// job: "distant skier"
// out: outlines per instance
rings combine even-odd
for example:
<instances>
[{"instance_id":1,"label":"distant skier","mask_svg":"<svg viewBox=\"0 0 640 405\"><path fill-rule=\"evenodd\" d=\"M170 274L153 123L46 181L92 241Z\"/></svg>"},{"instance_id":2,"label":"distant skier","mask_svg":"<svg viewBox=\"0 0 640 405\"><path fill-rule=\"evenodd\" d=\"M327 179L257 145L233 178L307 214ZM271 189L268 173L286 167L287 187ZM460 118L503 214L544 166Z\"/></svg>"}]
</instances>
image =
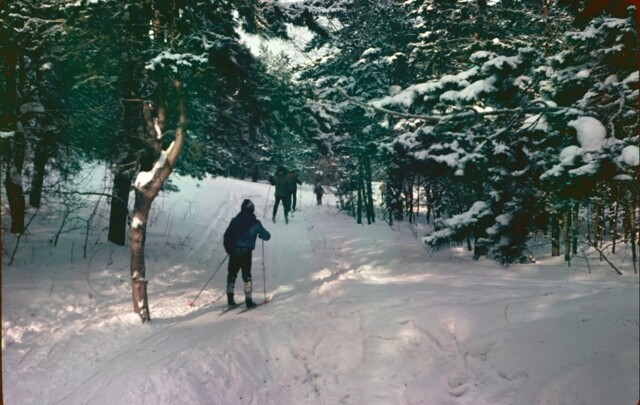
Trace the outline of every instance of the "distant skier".
<instances>
[{"instance_id":1,"label":"distant skier","mask_svg":"<svg viewBox=\"0 0 640 405\"><path fill-rule=\"evenodd\" d=\"M316 195L317 201L317 205L321 205L322 203L322 196L324 192L324 191L319 181L315 184L314 188L314 192Z\"/></svg>"},{"instance_id":2,"label":"distant skier","mask_svg":"<svg viewBox=\"0 0 640 405\"><path fill-rule=\"evenodd\" d=\"M245 301L247 308L256 306L252 299L252 281L251 276L252 256L252 252L255 248L256 239L258 236L263 240L269 240L271 236L254 214L255 208L254 204L249 199L245 199L242 203L240 213L232 219L227 229L224 234L224 247L229 256L227 283L227 290L228 306L236 305L234 298L234 286L239 271L241 270L244 283Z\"/></svg>"},{"instance_id":3,"label":"distant skier","mask_svg":"<svg viewBox=\"0 0 640 405\"><path fill-rule=\"evenodd\" d=\"M272 215L272 220L275 224L277 211L280 203L282 200L283 208L284 212L285 222L288 223L288 215L290 210L289 191L289 187L287 179L287 170L283 167L279 167L276 172L275 176L271 176L271 184L275 186L275 200Z\"/></svg>"},{"instance_id":4,"label":"distant skier","mask_svg":"<svg viewBox=\"0 0 640 405\"><path fill-rule=\"evenodd\" d=\"M291 209L292 213L296 211L297 199L297 185L302 184L300 180L298 174L296 169L289 171L286 178L287 179L290 196Z\"/></svg>"}]
</instances>

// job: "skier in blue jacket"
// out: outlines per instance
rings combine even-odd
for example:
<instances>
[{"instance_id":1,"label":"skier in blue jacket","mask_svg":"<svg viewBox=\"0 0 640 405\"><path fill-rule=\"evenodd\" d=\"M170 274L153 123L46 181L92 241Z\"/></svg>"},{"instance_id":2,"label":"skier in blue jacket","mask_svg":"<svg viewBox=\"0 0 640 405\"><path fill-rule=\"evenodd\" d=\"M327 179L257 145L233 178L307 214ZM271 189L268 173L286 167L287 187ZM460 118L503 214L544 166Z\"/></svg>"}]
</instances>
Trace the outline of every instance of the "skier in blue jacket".
<instances>
[{"instance_id":1,"label":"skier in blue jacket","mask_svg":"<svg viewBox=\"0 0 640 405\"><path fill-rule=\"evenodd\" d=\"M224 247L229 256L228 272L227 279L227 290L228 306L236 305L234 298L234 286L239 271L241 270L244 283L245 301L247 308L256 306L252 299L252 282L251 278L252 252L255 248L256 239L258 236L263 240L269 240L271 236L254 214L255 206L249 199L245 199L242 203L240 213L232 219L227 229L224 234Z\"/></svg>"}]
</instances>

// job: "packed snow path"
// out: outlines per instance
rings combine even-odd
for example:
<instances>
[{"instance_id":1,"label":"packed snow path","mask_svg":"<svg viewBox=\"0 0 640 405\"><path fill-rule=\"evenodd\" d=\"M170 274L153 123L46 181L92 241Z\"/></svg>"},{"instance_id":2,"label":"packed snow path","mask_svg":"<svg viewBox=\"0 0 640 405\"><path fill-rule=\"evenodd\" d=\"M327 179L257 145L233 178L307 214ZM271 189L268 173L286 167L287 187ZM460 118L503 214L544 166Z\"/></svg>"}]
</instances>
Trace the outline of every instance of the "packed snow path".
<instances>
[{"instance_id":1,"label":"packed snow path","mask_svg":"<svg viewBox=\"0 0 640 405\"><path fill-rule=\"evenodd\" d=\"M6 404L524 404L576 404L635 403L638 399L638 279L627 269L622 278L595 262L589 275L584 261L568 267L557 258L547 258L533 265L502 268L490 261L473 261L463 248L434 254L425 250L411 225L401 224L391 230L384 222L360 227L336 208L334 197L325 195L325 205L317 206L309 185L303 185L298 210L285 225L281 206L275 224L270 221L274 190L267 185L219 178L200 182L179 178L180 194L164 195L154 203L146 246L152 324L144 326L132 311L128 270L129 250L106 243L104 235L95 235L86 260L81 258L82 235L68 235L55 248L50 245L47 226L55 229L57 223L53 212L23 248L15 266L3 269L3 353L4 399ZM265 282L270 304L240 315L240 308L219 316L225 302L226 262L192 307L187 306L224 258L222 234L245 197L254 200L257 215L273 236L263 247L259 239L253 262L254 300L263 301ZM236 294L242 298L242 281L236 282Z\"/></svg>"}]
</instances>

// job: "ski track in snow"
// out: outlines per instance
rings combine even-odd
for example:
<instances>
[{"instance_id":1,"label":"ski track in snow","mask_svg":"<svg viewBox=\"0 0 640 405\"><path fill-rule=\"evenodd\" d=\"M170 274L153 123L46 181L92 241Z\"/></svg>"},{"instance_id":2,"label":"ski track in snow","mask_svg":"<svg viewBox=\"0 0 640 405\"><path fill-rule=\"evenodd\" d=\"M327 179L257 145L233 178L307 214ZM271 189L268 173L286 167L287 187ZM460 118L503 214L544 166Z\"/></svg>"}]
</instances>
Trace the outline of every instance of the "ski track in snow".
<instances>
[{"instance_id":1,"label":"ski track in snow","mask_svg":"<svg viewBox=\"0 0 640 405\"><path fill-rule=\"evenodd\" d=\"M10 288L20 292L3 298L3 349L5 404L109 404L118 403L181 404L215 403L244 404L517 404L521 398L535 398L539 404L552 399L568 404L562 389L581 377L588 366L553 342L568 341L580 346L582 339L571 334L582 329L587 337L607 342L614 326L619 340L627 329L637 333L637 317L620 320L609 313L611 307L624 309L634 305L606 292L606 282L545 280L497 268L494 263L463 262L480 269L463 273L447 271L455 257L429 256L411 232L403 232L401 223L392 231L385 223L362 226L336 210L333 195L324 195L325 205L317 206L309 185L303 184L299 208L285 225L281 206L276 223L272 223L273 187L229 179L214 179L189 190L195 180L185 181L189 201L177 204L178 195L167 195L154 205L147 243L147 266L152 323L144 326L131 312L127 249L102 243L92 250L87 261L71 258L70 268L55 267L50 279L39 278L35 269L23 262L19 275L12 275ZM236 309L223 315L227 262L221 267L192 309L187 304L225 257L221 236L245 197L254 200L258 217L273 236L269 242L258 240L253 261L254 300L261 301L265 292L273 299L266 306L240 315ZM556 367L540 374L546 365L534 353L548 351L576 365L575 374L563 375L564 369ZM50 247L35 259L36 265L54 265ZM572 326L566 331L558 330L556 319ZM513 353L503 348L518 347L523 340L529 345ZM574 319L575 312L587 312L590 318ZM236 281L236 294L242 297L242 280ZM35 388L32 381L47 382ZM623 287L611 281L611 289Z\"/></svg>"}]
</instances>

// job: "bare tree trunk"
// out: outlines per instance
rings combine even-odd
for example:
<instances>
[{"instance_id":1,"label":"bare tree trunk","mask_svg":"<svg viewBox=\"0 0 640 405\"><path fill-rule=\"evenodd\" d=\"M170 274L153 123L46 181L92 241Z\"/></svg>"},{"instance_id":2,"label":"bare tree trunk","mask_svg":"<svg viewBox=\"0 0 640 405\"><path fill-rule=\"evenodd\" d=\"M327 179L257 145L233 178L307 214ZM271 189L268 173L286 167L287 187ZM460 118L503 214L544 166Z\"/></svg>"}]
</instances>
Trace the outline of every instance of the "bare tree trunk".
<instances>
[{"instance_id":1,"label":"bare tree trunk","mask_svg":"<svg viewBox=\"0 0 640 405\"><path fill-rule=\"evenodd\" d=\"M142 104L144 83L144 59L143 55L149 40L149 29L148 24L153 16L154 7L160 4L151 0L145 0L131 5L127 10L128 27L126 35L127 45L123 50L122 58L123 68L120 79L122 99L122 107L121 128L117 133L122 154L114 163L111 206L109 221L108 241L123 247L126 243L127 222L129 213L128 205L133 175L140 162L137 153L144 142L144 121ZM155 30L152 37L159 39L159 34Z\"/></svg>"},{"instance_id":2,"label":"bare tree trunk","mask_svg":"<svg viewBox=\"0 0 640 405\"><path fill-rule=\"evenodd\" d=\"M560 255L560 228L559 213L554 213L550 215L552 215L551 228L552 250L552 256L554 257Z\"/></svg>"},{"instance_id":3,"label":"bare tree trunk","mask_svg":"<svg viewBox=\"0 0 640 405\"><path fill-rule=\"evenodd\" d=\"M415 177L411 176L406 179L406 186L405 190L406 200L406 206L407 214L409 221L409 223L413 223L415 219L414 214L414 185Z\"/></svg>"},{"instance_id":4,"label":"bare tree trunk","mask_svg":"<svg viewBox=\"0 0 640 405\"><path fill-rule=\"evenodd\" d=\"M6 91L4 95L4 106L0 118L0 128L7 129L14 131L14 136L10 143L10 153L7 162L7 170L5 180L5 187L12 217L11 232L19 234L23 232L25 227L25 200L22 185L22 172L25 154L25 136L21 131L17 131L16 115L17 105L17 79L16 75L19 57L19 50L17 44L13 42L9 36L2 36L0 43L2 49L3 73L6 84Z\"/></svg>"},{"instance_id":5,"label":"bare tree trunk","mask_svg":"<svg viewBox=\"0 0 640 405\"><path fill-rule=\"evenodd\" d=\"M390 176L386 183L386 186L384 195L385 201L384 201L386 209L387 209L388 217L388 221L389 226L393 226L393 209L391 193L392 188L390 178Z\"/></svg>"},{"instance_id":6,"label":"bare tree trunk","mask_svg":"<svg viewBox=\"0 0 640 405\"><path fill-rule=\"evenodd\" d=\"M570 236L569 232L571 228L571 211L570 209L563 212L563 221L562 226L563 230L564 252L564 260L570 263L571 252L570 241Z\"/></svg>"},{"instance_id":7,"label":"bare tree trunk","mask_svg":"<svg viewBox=\"0 0 640 405\"><path fill-rule=\"evenodd\" d=\"M135 195L134 215L131 230L131 266L132 294L134 310L141 318L143 323L151 320L148 301L145 259L144 251L146 238L147 222L149 213L154 196L138 190L136 190Z\"/></svg>"},{"instance_id":8,"label":"bare tree trunk","mask_svg":"<svg viewBox=\"0 0 640 405\"><path fill-rule=\"evenodd\" d=\"M124 246L126 241L126 230L128 211L128 203L131 184L131 176L125 171L120 171L115 173L113 184L113 189L111 201L111 206L109 222L108 240L120 246Z\"/></svg>"},{"instance_id":9,"label":"bare tree trunk","mask_svg":"<svg viewBox=\"0 0 640 405\"><path fill-rule=\"evenodd\" d=\"M636 241L636 236L637 238L636 216L635 214L638 200L634 192L631 197L629 202L630 220L630 242L632 253L632 261L634 269L634 274L638 274L637 264L638 260L637 253L637 246L636 242L640 245L640 240Z\"/></svg>"},{"instance_id":10,"label":"bare tree trunk","mask_svg":"<svg viewBox=\"0 0 640 405\"><path fill-rule=\"evenodd\" d=\"M363 200L363 182L362 163L360 163L358 167L357 182L357 195L356 218L356 224L362 224Z\"/></svg>"},{"instance_id":11,"label":"bare tree trunk","mask_svg":"<svg viewBox=\"0 0 640 405\"><path fill-rule=\"evenodd\" d=\"M435 221L435 214L433 211L434 203L433 198L434 200L434 193L432 187L434 187L430 184L429 184L425 186L426 205L427 209L426 216L427 224L431 224L432 222L432 217Z\"/></svg>"},{"instance_id":12,"label":"bare tree trunk","mask_svg":"<svg viewBox=\"0 0 640 405\"><path fill-rule=\"evenodd\" d=\"M575 256L576 255L578 250L578 238L580 222L579 217L579 205L580 204L576 203L573 208L574 213L573 224L572 247L572 252Z\"/></svg>"},{"instance_id":13,"label":"bare tree trunk","mask_svg":"<svg viewBox=\"0 0 640 405\"><path fill-rule=\"evenodd\" d=\"M36 145L34 156L34 169L29 196L29 204L31 207L38 208L41 206L42 192L44 181L46 164L50 155L50 149L46 137L41 138Z\"/></svg>"},{"instance_id":14,"label":"bare tree trunk","mask_svg":"<svg viewBox=\"0 0 640 405\"><path fill-rule=\"evenodd\" d=\"M3 67L2 71L5 81L6 88L3 95L4 101L3 105L4 107L0 113L0 128L13 130L17 129L15 120L16 116L17 98L17 77L16 77L18 58L18 46L9 35L2 35L0 38L0 47L4 50L0 53L3 63Z\"/></svg>"},{"instance_id":15,"label":"bare tree trunk","mask_svg":"<svg viewBox=\"0 0 640 405\"><path fill-rule=\"evenodd\" d=\"M182 82L174 79L174 84L178 99L178 111L179 121L176 129L175 140L164 153L160 150L165 114L162 105L157 109L157 117L152 117L151 111L152 107L147 103L144 108L144 115L147 122L147 130L149 138L149 143L157 153L155 162L150 170L139 174L135 186L135 203L132 215L131 234L131 267L132 293L134 310L141 318L143 323L150 322L151 318L149 308L147 290L147 284L144 251L148 218L152 203L158 194L166 180L173 170L184 145L186 119L186 113L182 90Z\"/></svg>"},{"instance_id":16,"label":"bare tree trunk","mask_svg":"<svg viewBox=\"0 0 640 405\"><path fill-rule=\"evenodd\" d=\"M126 242L126 232L128 212L128 205L132 179L132 172L137 163L136 157L133 153L129 152L126 157L119 162L113 171L114 173L108 236L108 240L120 246L124 246ZM127 139L126 146L130 151L135 149L135 142L141 137L143 120L142 113L142 106L140 102L128 100L124 102L123 120L122 124L124 133ZM125 94L133 100L139 97L139 85L134 78L128 78L125 81ZM134 64L130 62L130 69L131 73L135 72Z\"/></svg>"},{"instance_id":17,"label":"bare tree trunk","mask_svg":"<svg viewBox=\"0 0 640 405\"><path fill-rule=\"evenodd\" d=\"M616 189L616 195L615 200L611 202L612 207L611 208L611 218L610 225L611 229L612 245L612 254L615 254L616 250L616 244L618 236L619 236L618 231L618 227L619 207L621 202L621 198L620 184L615 185Z\"/></svg>"},{"instance_id":18,"label":"bare tree trunk","mask_svg":"<svg viewBox=\"0 0 640 405\"><path fill-rule=\"evenodd\" d=\"M600 261L603 261L604 257L602 250L604 243L604 238L606 231L606 222L605 203L599 199L598 199L596 203L596 207L595 212L596 217L594 221L595 223L595 237L594 244L598 249L600 253Z\"/></svg>"},{"instance_id":19,"label":"bare tree trunk","mask_svg":"<svg viewBox=\"0 0 640 405\"><path fill-rule=\"evenodd\" d=\"M372 174L371 161L367 151L367 153L365 156L364 165L365 190L366 202L366 209L368 224L375 223L375 217L374 202L372 184Z\"/></svg>"},{"instance_id":20,"label":"bare tree trunk","mask_svg":"<svg viewBox=\"0 0 640 405\"><path fill-rule=\"evenodd\" d=\"M603 204L601 204L599 200L595 202L594 213L594 243L600 247L602 246L603 234L604 231L603 222L604 221L602 213L603 209Z\"/></svg>"},{"instance_id":21,"label":"bare tree trunk","mask_svg":"<svg viewBox=\"0 0 640 405\"><path fill-rule=\"evenodd\" d=\"M5 179L5 187L10 208L12 221L11 226L11 233L18 234L23 233L25 226L25 199L22 186L21 167L17 167L16 163L13 159L7 162L7 173Z\"/></svg>"},{"instance_id":22,"label":"bare tree trunk","mask_svg":"<svg viewBox=\"0 0 640 405\"><path fill-rule=\"evenodd\" d=\"M417 193L416 210L416 216L419 217L420 207L421 190L420 183L421 180L419 175L417 175L416 178L416 189Z\"/></svg>"}]
</instances>

